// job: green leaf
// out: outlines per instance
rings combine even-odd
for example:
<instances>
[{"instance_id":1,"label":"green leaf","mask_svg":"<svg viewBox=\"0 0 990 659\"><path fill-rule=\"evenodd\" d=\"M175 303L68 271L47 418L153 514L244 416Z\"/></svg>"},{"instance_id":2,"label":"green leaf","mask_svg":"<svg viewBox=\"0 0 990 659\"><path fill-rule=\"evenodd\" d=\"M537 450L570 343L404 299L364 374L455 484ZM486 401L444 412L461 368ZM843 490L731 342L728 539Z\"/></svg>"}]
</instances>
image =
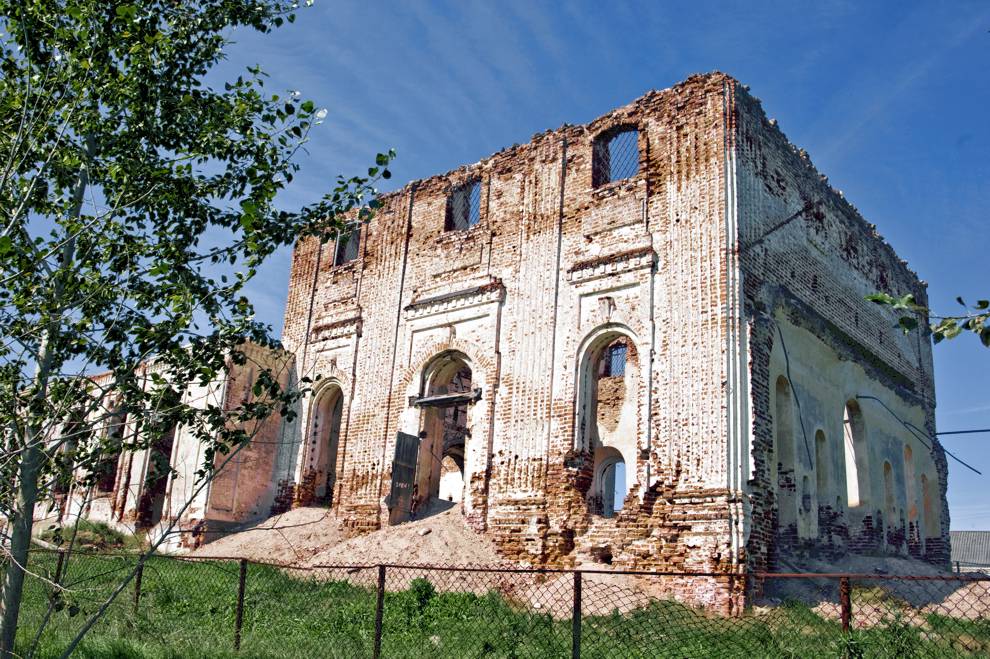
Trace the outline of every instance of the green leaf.
<instances>
[{"instance_id":1,"label":"green leaf","mask_svg":"<svg viewBox=\"0 0 990 659\"><path fill-rule=\"evenodd\" d=\"M312 113L315 108L314 102L310 100L306 100L300 106L302 110L308 113Z\"/></svg>"},{"instance_id":2,"label":"green leaf","mask_svg":"<svg viewBox=\"0 0 990 659\"><path fill-rule=\"evenodd\" d=\"M894 304L896 300L891 295L884 293L873 293L875 294L870 294L864 297L866 300L871 301L877 304L881 304L890 305Z\"/></svg>"},{"instance_id":3,"label":"green leaf","mask_svg":"<svg viewBox=\"0 0 990 659\"><path fill-rule=\"evenodd\" d=\"M7 235L0 237L0 257L5 256L12 251L13 247L13 240Z\"/></svg>"}]
</instances>

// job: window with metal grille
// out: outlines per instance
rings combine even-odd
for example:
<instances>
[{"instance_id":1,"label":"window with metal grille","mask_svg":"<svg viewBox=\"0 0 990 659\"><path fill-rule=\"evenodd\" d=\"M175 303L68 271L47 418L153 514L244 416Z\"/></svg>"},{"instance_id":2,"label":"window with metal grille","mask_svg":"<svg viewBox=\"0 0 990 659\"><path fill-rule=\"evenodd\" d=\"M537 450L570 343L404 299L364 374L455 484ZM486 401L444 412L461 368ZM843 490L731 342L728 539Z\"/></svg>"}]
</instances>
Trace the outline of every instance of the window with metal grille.
<instances>
[{"instance_id":1,"label":"window with metal grille","mask_svg":"<svg viewBox=\"0 0 990 659\"><path fill-rule=\"evenodd\" d=\"M603 356L601 371L601 376L605 377L624 376L627 352L627 346L623 344L613 344L607 348Z\"/></svg>"},{"instance_id":2,"label":"window with metal grille","mask_svg":"<svg viewBox=\"0 0 990 659\"><path fill-rule=\"evenodd\" d=\"M593 143L593 186L598 187L616 181L632 177L638 173L639 160L638 139L638 130L632 126L609 131L598 136Z\"/></svg>"},{"instance_id":3,"label":"window with metal grille","mask_svg":"<svg viewBox=\"0 0 990 659\"><path fill-rule=\"evenodd\" d=\"M354 260L358 257L360 244L360 225L356 224L346 226L338 231L335 247L333 265L336 266L344 264Z\"/></svg>"},{"instance_id":4,"label":"window with metal grille","mask_svg":"<svg viewBox=\"0 0 990 659\"><path fill-rule=\"evenodd\" d=\"M476 225L480 219L481 184L479 180L473 180L454 189L448 199L445 226L445 231L458 231L465 230Z\"/></svg>"}]
</instances>

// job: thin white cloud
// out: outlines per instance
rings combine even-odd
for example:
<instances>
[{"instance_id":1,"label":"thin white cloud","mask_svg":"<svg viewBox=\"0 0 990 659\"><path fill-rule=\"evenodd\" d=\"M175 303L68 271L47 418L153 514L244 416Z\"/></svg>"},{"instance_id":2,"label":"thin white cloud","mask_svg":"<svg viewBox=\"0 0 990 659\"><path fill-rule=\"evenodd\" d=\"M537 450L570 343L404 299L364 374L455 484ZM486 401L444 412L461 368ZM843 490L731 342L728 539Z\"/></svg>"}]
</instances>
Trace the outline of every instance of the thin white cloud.
<instances>
[{"instance_id":1,"label":"thin white cloud","mask_svg":"<svg viewBox=\"0 0 990 659\"><path fill-rule=\"evenodd\" d=\"M821 159L838 160L861 131L884 115L887 111L888 107L902 96L916 84L927 77L942 61L946 55L975 36L986 32L990 11L968 21L942 48L935 50L928 50L926 56L917 58L905 65L890 85L881 88L864 109L858 113L856 120L848 125L846 129L824 147L821 153Z\"/></svg>"}]
</instances>

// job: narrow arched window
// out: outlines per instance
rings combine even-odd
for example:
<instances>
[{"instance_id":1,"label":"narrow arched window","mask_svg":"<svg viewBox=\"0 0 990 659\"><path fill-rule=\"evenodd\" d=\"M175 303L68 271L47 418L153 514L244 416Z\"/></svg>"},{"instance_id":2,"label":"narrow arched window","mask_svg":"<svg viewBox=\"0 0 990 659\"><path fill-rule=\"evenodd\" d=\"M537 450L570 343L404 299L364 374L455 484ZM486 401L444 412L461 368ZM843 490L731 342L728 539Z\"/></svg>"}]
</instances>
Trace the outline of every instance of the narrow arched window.
<instances>
[{"instance_id":1,"label":"narrow arched window","mask_svg":"<svg viewBox=\"0 0 990 659\"><path fill-rule=\"evenodd\" d=\"M849 400L845 406L843 423L844 429L844 450L847 499L847 505L851 508L857 508L869 503L869 465L865 426L862 413L858 404L855 400Z\"/></svg>"},{"instance_id":2,"label":"narrow arched window","mask_svg":"<svg viewBox=\"0 0 990 659\"><path fill-rule=\"evenodd\" d=\"M622 127L601 133L594 141L592 170L593 186L598 187L612 182L630 178L639 172L638 128L633 127Z\"/></svg>"},{"instance_id":3,"label":"narrow arched window","mask_svg":"<svg viewBox=\"0 0 990 659\"><path fill-rule=\"evenodd\" d=\"M772 486L775 486L778 503L778 523L782 531L796 524L798 488L798 483L795 458L794 423L792 402L793 396L790 383L784 376L779 376L775 385L774 425L775 433Z\"/></svg>"}]
</instances>

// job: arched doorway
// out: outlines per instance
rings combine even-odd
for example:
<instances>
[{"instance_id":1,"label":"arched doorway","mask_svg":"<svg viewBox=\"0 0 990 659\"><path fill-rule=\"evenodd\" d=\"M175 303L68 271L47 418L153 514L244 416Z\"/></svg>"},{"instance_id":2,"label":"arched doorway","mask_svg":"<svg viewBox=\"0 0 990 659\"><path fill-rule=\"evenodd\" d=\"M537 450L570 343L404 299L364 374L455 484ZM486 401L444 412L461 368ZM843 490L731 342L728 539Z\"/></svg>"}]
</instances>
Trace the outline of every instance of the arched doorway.
<instances>
[{"instance_id":1,"label":"arched doorway","mask_svg":"<svg viewBox=\"0 0 990 659\"><path fill-rule=\"evenodd\" d=\"M465 354L451 351L443 354L431 362L424 371L422 395L415 404L421 408L421 439L412 504L412 514L425 512L433 500L460 502L464 499L466 446L470 440L469 406L477 399L472 383L473 373Z\"/></svg>"},{"instance_id":2,"label":"arched doorway","mask_svg":"<svg viewBox=\"0 0 990 659\"><path fill-rule=\"evenodd\" d=\"M600 455L596 472L592 487L594 494L591 500L592 512L607 518L613 517L622 507L628 490L626 482L626 474L625 463L620 452L612 447L605 447L599 450Z\"/></svg>"},{"instance_id":3,"label":"arched doorway","mask_svg":"<svg viewBox=\"0 0 990 659\"><path fill-rule=\"evenodd\" d=\"M334 383L322 390L314 404L311 422L308 474L312 485L312 503L333 504L334 490L336 482L336 465L343 410L344 397L341 388Z\"/></svg>"}]
</instances>

